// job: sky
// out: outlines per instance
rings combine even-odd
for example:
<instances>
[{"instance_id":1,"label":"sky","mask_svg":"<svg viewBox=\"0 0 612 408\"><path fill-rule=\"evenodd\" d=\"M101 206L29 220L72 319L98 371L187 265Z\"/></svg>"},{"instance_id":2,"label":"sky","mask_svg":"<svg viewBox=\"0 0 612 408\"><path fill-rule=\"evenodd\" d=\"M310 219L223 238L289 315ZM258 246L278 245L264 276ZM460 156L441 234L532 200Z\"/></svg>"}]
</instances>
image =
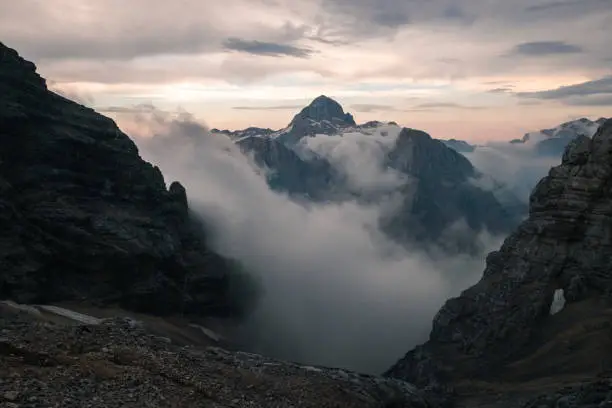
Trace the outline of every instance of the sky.
<instances>
[{"instance_id":1,"label":"sky","mask_svg":"<svg viewBox=\"0 0 612 408\"><path fill-rule=\"evenodd\" d=\"M0 40L35 62L51 88L116 118L120 125L128 122L132 107L148 103L166 111L188 110L211 127L237 129L252 126L283 128L299 109L321 93L336 99L361 122L371 120L394 120L402 125L422 129L439 138L460 138L473 141L510 139L575 118L609 116L612 108L612 0L225 0L221 2L210 0L87 0L0 0Z\"/></svg>"}]
</instances>

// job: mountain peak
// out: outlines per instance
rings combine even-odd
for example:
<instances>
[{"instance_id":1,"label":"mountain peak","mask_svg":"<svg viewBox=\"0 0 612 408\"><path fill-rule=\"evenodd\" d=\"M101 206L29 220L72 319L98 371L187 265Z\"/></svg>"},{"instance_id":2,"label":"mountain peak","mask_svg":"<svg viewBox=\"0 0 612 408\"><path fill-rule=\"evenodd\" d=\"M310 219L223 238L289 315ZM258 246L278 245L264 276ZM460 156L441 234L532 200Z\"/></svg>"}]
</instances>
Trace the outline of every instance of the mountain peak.
<instances>
[{"instance_id":1,"label":"mountain peak","mask_svg":"<svg viewBox=\"0 0 612 408\"><path fill-rule=\"evenodd\" d=\"M294 124L299 121L310 120L317 122L328 121L340 125L356 126L353 116L349 113L345 113L343 107L335 100L325 95L321 95L316 98L307 106L300 111L294 118L290 124Z\"/></svg>"},{"instance_id":2,"label":"mountain peak","mask_svg":"<svg viewBox=\"0 0 612 408\"><path fill-rule=\"evenodd\" d=\"M317 97L311 102L311 105L320 102L328 102L337 103L335 100L325 95L321 95Z\"/></svg>"}]
</instances>

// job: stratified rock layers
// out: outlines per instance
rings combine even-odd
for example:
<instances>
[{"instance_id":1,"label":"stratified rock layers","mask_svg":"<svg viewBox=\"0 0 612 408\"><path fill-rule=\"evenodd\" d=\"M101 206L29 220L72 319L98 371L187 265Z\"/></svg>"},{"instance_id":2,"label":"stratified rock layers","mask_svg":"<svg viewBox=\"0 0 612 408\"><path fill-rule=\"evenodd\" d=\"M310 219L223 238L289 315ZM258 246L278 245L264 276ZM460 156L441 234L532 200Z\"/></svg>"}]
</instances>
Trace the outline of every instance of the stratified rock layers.
<instances>
[{"instance_id":1,"label":"stratified rock layers","mask_svg":"<svg viewBox=\"0 0 612 408\"><path fill-rule=\"evenodd\" d=\"M196 311L200 313L229 313L227 294L227 262L206 248L202 228L189 215L185 190L176 182L168 190L159 169L142 160L133 141L118 129L112 120L49 91L32 63L24 60L13 50L0 43L0 268L0 297L25 302L45 302L73 299L86 299L107 304L118 303L134 309L152 312Z\"/></svg>"},{"instance_id":2,"label":"stratified rock layers","mask_svg":"<svg viewBox=\"0 0 612 408\"><path fill-rule=\"evenodd\" d=\"M612 276L612 120L607 120L593 138L579 137L567 147L561 165L551 169L549 175L541 180L531 195L529 217L505 241L500 250L489 254L485 271L480 281L457 297L446 302L435 318L429 341L411 351L385 374L434 389L440 386L455 385L465 381L521 381L554 376L594 376L606 371L612 362L610 330ZM562 288L567 302L563 310L551 317L550 308L554 292Z\"/></svg>"}]
</instances>

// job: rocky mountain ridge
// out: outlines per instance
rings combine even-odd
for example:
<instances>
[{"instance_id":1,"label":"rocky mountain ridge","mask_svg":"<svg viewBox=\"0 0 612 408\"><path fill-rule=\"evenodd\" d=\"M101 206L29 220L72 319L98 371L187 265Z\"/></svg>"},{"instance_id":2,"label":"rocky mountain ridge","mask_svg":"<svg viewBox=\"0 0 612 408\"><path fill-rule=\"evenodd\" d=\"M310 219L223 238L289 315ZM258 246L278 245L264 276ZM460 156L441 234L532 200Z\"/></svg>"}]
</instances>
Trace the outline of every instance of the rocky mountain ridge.
<instances>
[{"instance_id":1,"label":"rocky mountain ridge","mask_svg":"<svg viewBox=\"0 0 612 408\"><path fill-rule=\"evenodd\" d=\"M441 140L445 145L460 153L467 153L472 152L475 150L476 146L465 141L456 139L450 139L446 140Z\"/></svg>"},{"instance_id":2,"label":"rocky mountain ridge","mask_svg":"<svg viewBox=\"0 0 612 408\"><path fill-rule=\"evenodd\" d=\"M512 144L532 144L535 154L544 157L561 157L567 145L573 140L580 136L592 137L600 126L606 121L606 118L600 118L594 121L587 118L580 118L580 119L569 121L553 128L543 129L537 132L531 132L526 134L520 139L514 139L509 142Z\"/></svg>"},{"instance_id":3,"label":"rocky mountain ridge","mask_svg":"<svg viewBox=\"0 0 612 408\"><path fill-rule=\"evenodd\" d=\"M0 238L0 297L23 302L48 302L83 298L103 304L120 304L129 308L158 313L197 311L201 313L231 313L230 280L231 263L208 249L203 226L190 213L185 189L176 182L167 187L160 170L141 159L136 146L128 136L121 132L112 120L50 91L32 63L24 60L13 50L0 43L0 223L2 234Z\"/></svg>"},{"instance_id":4,"label":"rocky mountain ridge","mask_svg":"<svg viewBox=\"0 0 612 408\"><path fill-rule=\"evenodd\" d=\"M392 236L405 240L412 236L418 241L438 240L455 223L463 221L471 231L487 230L494 234L507 232L518 222L517 216L502 205L491 192L478 187L475 182L481 175L466 158L421 130L403 128L400 133L394 148L388 156L388 166L404 174L412 176L414 182L405 187L403 208L387 221L383 228L390 228ZM450 250L452 245L465 249L471 245L466 230L466 242L458 242L447 236L439 242Z\"/></svg>"},{"instance_id":5,"label":"rocky mountain ridge","mask_svg":"<svg viewBox=\"0 0 612 408\"><path fill-rule=\"evenodd\" d=\"M529 217L505 241L500 250L489 254L483 276L477 284L462 292L459 297L448 300L435 317L429 340L411 351L385 374L440 392L454 388L459 393L503 383L509 388L520 389L524 384L546 381L557 386L609 377L612 362L610 320L612 313L612 281L609 274L612 244L609 232L612 225L612 119L601 124L593 139L582 135L569 144L563 156L562 164L551 169L548 176L542 179L531 195ZM560 294L565 301L562 309L553 315L551 309L554 293Z\"/></svg>"}]
</instances>

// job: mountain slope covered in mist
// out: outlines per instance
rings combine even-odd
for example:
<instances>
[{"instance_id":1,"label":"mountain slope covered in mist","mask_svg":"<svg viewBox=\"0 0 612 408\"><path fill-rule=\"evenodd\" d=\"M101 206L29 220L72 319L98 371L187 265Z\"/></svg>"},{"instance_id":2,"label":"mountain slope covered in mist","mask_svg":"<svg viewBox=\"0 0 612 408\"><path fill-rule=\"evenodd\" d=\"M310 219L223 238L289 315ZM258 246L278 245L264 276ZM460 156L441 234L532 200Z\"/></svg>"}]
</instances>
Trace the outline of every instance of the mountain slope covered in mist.
<instances>
[{"instance_id":1,"label":"mountain slope covered in mist","mask_svg":"<svg viewBox=\"0 0 612 408\"><path fill-rule=\"evenodd\" d=\"M219 253L248 267L263 287L263 295L253 312L243 324L241 338L249 340L249 350L279 358L305 363L340 367L374 373L380 372L403 352L403 344L423 341L434 312L447 297L456 294L456 288L473 283L487 251L497 246L502 237L486 231L470 233L463 225L451 226L444 231L448 243L469 239L475 248L469 252L441 250L437 242L414 245L398 244L382 226L404 203L403 185L411 176L407 173L420 174L425 181L430 173L437 174L437 168L430 169L426 157L411 159L412 155L426 155L431 143L435 153L449 154L443 161L449 164L442 180L452 194L455 180L473 173L468 161L422 132L386 125L369 126L371 133L345 132L342 136L320 135L304 138L305 144L290 148L270 137L232 138L210 131L190 115L175 116L158 112L152 128L153 137L138 140L143 155L158 165L169 177L180 179L189 191L190 205L211 227L211 243ZM311 185L300 179L306 189L319 187L346 188L313 200L301 195L299 199L273 183L274 171L270 169L276 162L288 167L285 176L312 176ZM328 184L321 183L319 170L332 167L339 178L324 178ZM321 168L302 167L312 159L309 154L322 161ZM390 161L395 168L380 168L380 159ZM258 151L246 152L243 143L252 143ZM401 150L397 155L388 154L397 148ZM453 173L458 165L464 173ZM403 228L392 224L388 228Z\"/></svg>"},{"instance_id":2,"label":"mountain slope covered in mist","mask_svg":"<svg viewBox=\"0 0 612 408\"><path fill-rule=\"evenodd\" d=\"M526 134L520 139L514 139L509 142L512 144L524 144L533 145L533 149L536 154L543 157L561 157L567 145L573 140L580 136L592 137L600 126L605 122L606 118L600 118L594 121L584 118L578 119L563 123L556 127L547 129L543 129L537 132L531 132Z\"/></svg>"},{"instance_id":3,"label":"mountain slope covered in mist","mask_svg":"<svg viewBox=\"0 0 612 408\"><path fill-rule=\"evenodd\" d=\"M357 126L351 114L345 113L340 104L325 95L316 98L296 115L287 127L276 132L254 132L252 128L232 133L232 137L245 153L253 155L257 164L264 167L271 187L279 191L284 191L299 199L317 202L357 200L363 202L386 202L388 209L380 221L384 231L397 242L423 245L434 244L452 252L470 249L477 233L484 231L494 234L506 233L517 223L520 212L513 206L508 206L477 181L483 177L464 157L424 132L379 122L370 122Z\"/></svg>"},{"instance_id":4,"label":"mountain slope covered in mist","mask_svg":"<svg viewBox=\"0 0 612 408\"><path fill-rule=\"evenodd\" d=\"M549 170L560 163L565 148L570 142L579 137L592 137L598 128L606 119L591 120L583 118L570 121L551 128L525 134L522 139L515 139L509 142L490 142L474 146L469 150L458 148L464 156L469 159L478 170L493 179L487 184L491 186L499 185L494 189L503 195L510 192L518 201L526 206L531 192L541 178L548 174Z\"/></svg>"}]
</instances>

